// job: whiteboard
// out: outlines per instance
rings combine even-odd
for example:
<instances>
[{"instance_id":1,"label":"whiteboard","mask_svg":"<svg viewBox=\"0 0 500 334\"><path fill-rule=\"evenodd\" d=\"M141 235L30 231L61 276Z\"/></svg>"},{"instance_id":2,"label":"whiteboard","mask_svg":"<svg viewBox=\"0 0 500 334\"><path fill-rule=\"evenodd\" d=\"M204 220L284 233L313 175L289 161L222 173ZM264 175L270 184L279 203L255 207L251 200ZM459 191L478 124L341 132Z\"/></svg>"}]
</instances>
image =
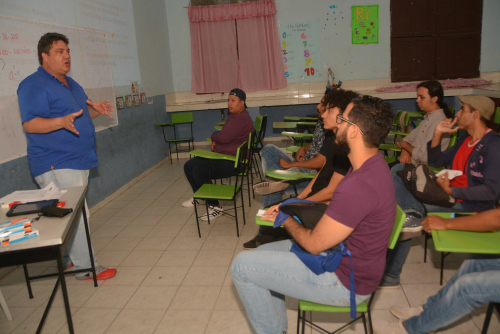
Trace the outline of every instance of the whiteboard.
<instances>
[{"instance_id":1,"label":"whiteboard","mask_svg":"<svg viewBox=\"0 0 500 334\"><path fill-rule=\"evenodd\" d=\"M67 75L71 77L82 86L90 99L94 101L110 100L110 104L115 104L115 97L106 32L42 22L8 15L0 14L0 157L0 163L26 155L26 148L27 142L22 125L16 93L19 83L25 78L36 71L39 66L37 52L37 44L41 36L47 32L57 32L68 36L71 58L71 70ZM96 131L118 125L118 119L115 106L112 119L101 116L94 119Z\"/></svg>"}]
</instances>

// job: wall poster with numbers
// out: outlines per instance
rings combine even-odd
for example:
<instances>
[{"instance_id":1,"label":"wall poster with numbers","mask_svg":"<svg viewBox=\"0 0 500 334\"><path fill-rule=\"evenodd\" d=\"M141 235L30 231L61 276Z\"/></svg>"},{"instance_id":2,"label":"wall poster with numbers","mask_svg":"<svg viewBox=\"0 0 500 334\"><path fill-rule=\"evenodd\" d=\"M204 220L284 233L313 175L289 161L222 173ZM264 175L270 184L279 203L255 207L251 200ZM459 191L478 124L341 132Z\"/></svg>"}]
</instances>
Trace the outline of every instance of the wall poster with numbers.
<instances>
[{"instance_id":1,"label":"wall poster with numbers","mask_svg":"<svg viewBox=\"0 0 500 334\"><path fill-rule=\"evenodd\" d=\"M319 39L319 20L313 21L289 23L280 23L279 25L283 64L285 69L285 74L287 78L296 78L317 77L321 76L320 44Z\"/></svg>"}]
</instances>

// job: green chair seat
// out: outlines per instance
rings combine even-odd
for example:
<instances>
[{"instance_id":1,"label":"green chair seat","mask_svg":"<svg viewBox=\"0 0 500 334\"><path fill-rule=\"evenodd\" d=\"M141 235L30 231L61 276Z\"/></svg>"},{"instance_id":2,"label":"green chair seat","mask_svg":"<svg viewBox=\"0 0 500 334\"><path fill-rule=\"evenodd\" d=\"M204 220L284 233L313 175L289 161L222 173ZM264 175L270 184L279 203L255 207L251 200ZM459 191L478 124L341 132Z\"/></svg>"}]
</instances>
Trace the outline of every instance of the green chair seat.
<instances>
[{"instance_id":1,"label":"green chair seat","mask_svg":"<svg viewBox=\"0 0 500 334\"><path fill-rule=\"evenodd\" d=\"M295 129L297 126L297 122L273 122L273 128L276 129Z\"/></svg>"},{"instance_id":2,"label":"green chair seat","mask_svg":"<svg viewBox=\"0 0 500 334\"><path fill-rule=\"evenodd\" d=\"M262 220L260 216L255 216L255 222L257 225L270 226L272 227L274 225L273 222L265 220Z\"/></svg>"},{"instance_id":3,"label":"green chair seat","mask_svg":"<svg viewBox=\"0 0 500 334\"><path fill-rule=\"evenodd\" d=\"M286 121L316 121L316 123L319 119L318 117L314 117L300 116L285 116L284 119Z\"/></svg>"},{"instance_id":4,"label":"green chair seat","mask_svg":"<svg viewBox=\"0 0 500 334\"><path fill-rule=\"evenodd\" d=\"M231 200L233 197L235 192L240 190L240 186L232 185L210 184L205 184L196 191L196 198L205 199L209 199L216 198L222 200ZM235 186L237 189L235 190Z\"/></svg>"},{"instance_id":5,"label":"green chair seat","mask_svg":"<svg viewBox=\"0 0 500 334\"><path fill-rule=\"evenodd\" d=\"M300 300L302 301L299 302L300 310L305 311L309 311L337 313L348 313L351 311L349 306L342 307L344 306L332 306L314 303ZM365 300L361 303L355 306L358 313L363 313L368 311L368 306Z\"/></svg>"},{"instance_id":6,"label":"green chair seat","mask_svg":"<svg viewBox=\"0 0 500 334\"><path fill-rule=\"evenodd\" d=\"M290 146L285 149L290 152L297 153L298 151L301 147L302 146L298 146L295 145L291 146Z\"/></svg>"},{"instance_id":7,"label":"green chair seat","mask_svg":"<svg viewBox=\"0 0 500 334\"><path fill-rule=\"evenodd\" d=\"M311 139L313 138L313 134L308 133L304 133L290 132L285 131L281 133L284 136L293 137L291 138L300 139Z\"/></svg>"},{"instance_id":8,"label":"green chair seat","mask_svg":"<svg viewBox=\"0 0 500 334\"><path fill-rule=\"evenodd\" d=\"M214 126L214 129L217 131L221 131L222 130L222 126Z\"/></svg>"},{"instance_id":9,"label":"green chair seat","mask_svg":"<svg viewBox=\"0 0 500 334\"><path fill-rule=\"evenodd\" d=\"M302 179L313 179L316 174L312 173L296 172L284 170L269 170L266 172L266 176L275 178L283 180L294 181L296 181Z\"/></svg>"},{"instance_id":10,"label":"green chair seat","mask_svg":"<svg viewBox=\"0 0 500 334\"><path fill-rule=\"evenodd\" d=\"M398 146L396 144L384 143L379 146L379 150L392 151L399 152L402 150L396 147Z\"/></svg>"},{"instance_id":11,"label":"green chair seat","mask_svg":"<svg viewBox=\"0 0 500 334\"><path fill-rule=\"evenodd\" d=\"M166 141L168 142L178 142L191 141L195 139L192 137L188 138L184 138L170 139Z\"/></svg>"},{"instance_id":12,"label":"green chair seat","mask_svg":"<svg viewBox=\"0 0 500 334\"><path fill-rule=\"evenodd\" d=\"M224 120L220 122L217 124L221 126L224 125L226 121Z\"/></svg>"}]
</instances>

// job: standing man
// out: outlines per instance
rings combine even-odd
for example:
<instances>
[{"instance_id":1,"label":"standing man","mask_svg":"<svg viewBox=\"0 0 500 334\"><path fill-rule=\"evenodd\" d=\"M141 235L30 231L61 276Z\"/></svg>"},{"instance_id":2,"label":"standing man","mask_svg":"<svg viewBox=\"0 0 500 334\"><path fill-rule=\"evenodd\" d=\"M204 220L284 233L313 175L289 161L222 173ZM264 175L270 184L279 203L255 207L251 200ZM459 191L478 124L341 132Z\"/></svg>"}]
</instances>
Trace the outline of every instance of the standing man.
<instances>
[{"instance_id":1,"label":"standing man","mask_svg":"<svg viewBox=\"0 0 500 334\"><path fill-rule=\"evenodd\" d=\"M336 139L335 153L348 156L352 167L338 185L327 209L313 230L306 228L292 217L288 217L282 225L299 245L308 252L315 255L328 250L345 240L347 249L351 252L354 277L356 305L365 300L376 290L383 273L388 243L396 212L396 204L394 188L387 163L379 153L378 148L388 134L393 118L392 107L380 99L369 96L360 96L348 105L343 116L336 115L339 122ZM295 254L291 252L292 240L284 240L263 245L252 251L240 252L233 262L231 270L232 278L254 330L258 333L286 333L288 323L286 314L285 295L326 305L343 306L349 305L352 287L350 281L351 262L348 257L343 257L338 268L331 272L316 274ZM277 213L263 217L263 219L274 221Z\"/></svg>"},{"instance_id":2,"label":"standing man","mask_svg":"<svg viewBox=\"0 0 500 334\"><path fill-rule=\"evenodd\" d=\"M34 73L23 80L20 84L17 92L23 125L28 141L28 156L31 173L40 187L44 187L53 181L58 188L86 186L88 182L89 169L98 165L95 149L95 130L92 119L101 115L112 117L109 113L114 108L106 101L95 103L89 100L82 87L70 77L65 75L72 69L68 37L58 33L45 33L38 42L38 56L41 67ZM74 233L69 243L63 258L63 267L68 268L74 265L74 271L91 267L82 213ZM98 265L94 255L97 279L102 280L113 277L116 273L116 269L109 269ZM78 273L75 278L82 280L92 278L92 272ZM85 209L89 218L88 206L85 202Z\"/></svg>"}]
</instances>

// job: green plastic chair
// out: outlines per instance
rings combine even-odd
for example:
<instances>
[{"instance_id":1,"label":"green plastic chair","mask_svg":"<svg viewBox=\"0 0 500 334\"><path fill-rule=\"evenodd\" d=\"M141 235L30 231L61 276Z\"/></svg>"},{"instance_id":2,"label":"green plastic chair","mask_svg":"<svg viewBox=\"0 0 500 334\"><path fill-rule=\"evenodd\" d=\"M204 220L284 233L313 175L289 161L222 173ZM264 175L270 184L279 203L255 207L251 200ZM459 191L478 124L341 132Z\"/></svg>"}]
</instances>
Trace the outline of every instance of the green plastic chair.
<instances>
[{"instance_id":1,"label":"green plastic chair","mask_svg":"<svg viewBox=\"0 0 500 334\"><path fill-rule=\"evenodd\" d=\"M235 218L236 224L237 235L239 238L239 230L236 197L241 192L243 184L243 175L248 172L248 165L247 156L248 148L247 141L243 142L237 150L237 154L235 158L236 178L234 185L218 184L203 184L193 195L193 199L212 200L232 200L234 205L233 209L228 209L224 210L224 215L228 215ZM196 201L194 201L195 213L199 236L201 239L201 234L199 226L199 217L197 213L197 206ZM246 224L245 217L243 198L241 193L241 205L244 225ZM206 214L208 215L208 202L206 202ZM234 216L226 211L234 210ZM210 218L208 217L208 224L210 224ZM210 152L213 153L220 154L215 152ZM223 156L225 155L221 154L219 155Z\"/></svg>"},{"instance_id":2,"label":"green plastic chair","mask_svg":"<svg viewBox=\"0 0 500 334\"><path fill-rule=\"evenodd\" d=\"M262 115L258 114L256 117L254 128L255 126L256 133L254 149L253 154L260 159L258 164L256 159L254 159L255 174L259 175L260 181L264 180L263 179L262 174L260 167L262 160L261 153L260 153L264 146L263 139L264 141L266 131L267 123L267 115Z\"/></svg>"},{"instance_id":3,"label":"green plastic chair","mask_svg":"<svg viewBox=\"0 0 500 334\"><path fill-rule=\"evenodd\" d=\"M443 283L444 265L444 258L450 254L450 252L441 252L441 259L440 278L440 285L444 284ZM434 215L438 216L442 218L451 218L452 213L448 212L430 212L426 215ZM433 238L431 234L426 234L424 240L425 238L424 247L424 263L426 262L427 254L427 249L428 239L429 239ZM466 213L460 212L461 215L473 215L477 213Z\"/></svg>"},{"instance_id":4,"label":"green plastic chair","mask_svg":"<svg viewBox=\"0 0 500 334\"><path fill-rule=\"evenodd\" d=\"M309 302L300 300L298 308L297 333L299 333L300 325L302 320L302 334L305 334L305 324L306 322L310 324L316 329L318 329L326 333L330 333L326 330L315 324L311 321L306 319L305 314L306 311L337 313L350 313L350 307L332 306ZM365 314L368 314L368 319L370 326L370 332L373 333L370 308L375 295L376 290L372 294L368 302L364 301L358 305L356 307L357 312L362 314L345 325L331 333L332 334L339 332L357 320L362 319L364 324L365 334L368 333L366 322ZM398 206L397 207L396 216L392 231L389 240L388 249L391 250L395 247L397 241L406 216L405 212Z\"/></svg>"},{"instance_id":5,"label":"green plastic chair","mask_svg":"<svg viewBox=\"0 0 500 334\"><path fill-rule=\"evenodd\" d=\"M306 179L312 179L314 178L316 174L314 173L295 172L286 170L279 170L269 169L271 170L266 171L266 176L282 180L286 180L290 182L293 186L295 191L295 194L298 195L298 194L295 183L299 180Z\"/></svg>"},{"instance_id":6,"label":"green plastic chair","mask_svg":"<svg viewBox=\"0 0 500 334\"><path fill-rule=\"evenodd\" d=\"M193 126L192 128L193 120L193 116L192 112L186 112L184 113L175 113L171 115L172 123L159 123L154 126L161 126L163 131L164 139L169 145L169 150L171 165L172 163L172 159L171 144L174 144L176 149L177 160L179 159L178 154L180 152L187 152L191 151L191 142L194 150L194 145ZM190 124L191 136L184 138L177 138L176 126L181 124ZM165 131L165 127L173 127L174 131L174 139L167 139ZM188 149L179 151L177 144L178 144L183 142L188 142Z\"/></svg>"}]
</instances>

